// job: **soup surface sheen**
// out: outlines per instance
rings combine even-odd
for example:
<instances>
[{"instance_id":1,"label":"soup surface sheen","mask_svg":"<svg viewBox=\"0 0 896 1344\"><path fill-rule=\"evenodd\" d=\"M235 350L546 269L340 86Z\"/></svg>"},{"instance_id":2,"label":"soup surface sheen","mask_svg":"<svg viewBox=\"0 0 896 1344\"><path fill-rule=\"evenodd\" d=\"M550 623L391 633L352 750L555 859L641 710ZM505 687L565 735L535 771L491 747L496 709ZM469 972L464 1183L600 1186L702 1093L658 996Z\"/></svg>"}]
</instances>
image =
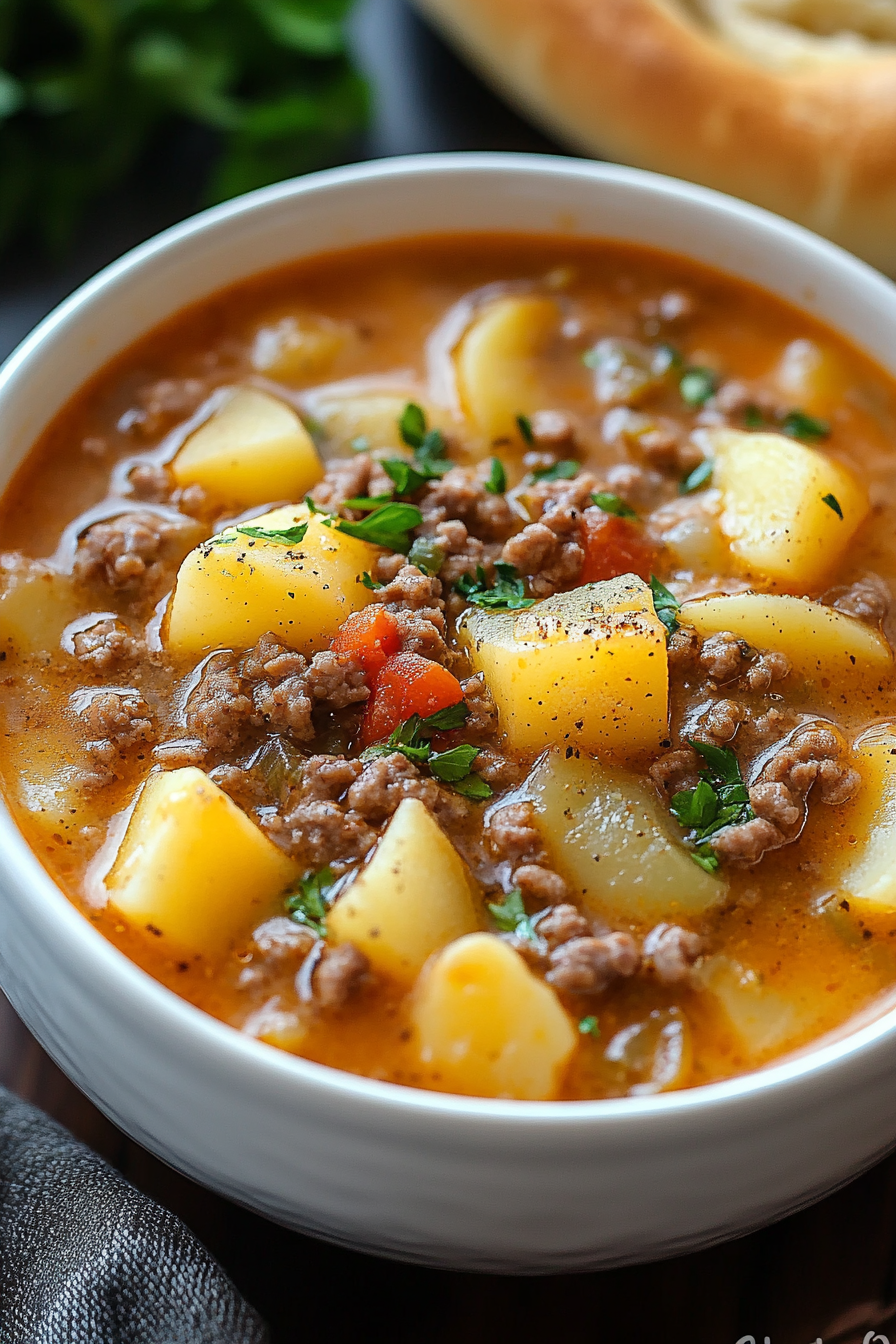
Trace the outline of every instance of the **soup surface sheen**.
<instances>
[{"instance_id":1,"label":"soup surface sheen","mask_svg":"<svg viewBox=\"0 0 896 1344\"><path fill-rule=\"evenodd\" d=\"M573 1099L643 1094L704 1083L756 1068L871 1011L896 984L896 728L890 607L896 569L896 388L883 372L827 329L761 291L675 257L613 243L507 236L425 238L317 258L240 284L179 315L107 366L51 423L2 499L0 774L14 818L51 875L101 933L164 985L234 1027L296 1054L378 1079L471 1095Z\"/></svg>"}]
</instances>

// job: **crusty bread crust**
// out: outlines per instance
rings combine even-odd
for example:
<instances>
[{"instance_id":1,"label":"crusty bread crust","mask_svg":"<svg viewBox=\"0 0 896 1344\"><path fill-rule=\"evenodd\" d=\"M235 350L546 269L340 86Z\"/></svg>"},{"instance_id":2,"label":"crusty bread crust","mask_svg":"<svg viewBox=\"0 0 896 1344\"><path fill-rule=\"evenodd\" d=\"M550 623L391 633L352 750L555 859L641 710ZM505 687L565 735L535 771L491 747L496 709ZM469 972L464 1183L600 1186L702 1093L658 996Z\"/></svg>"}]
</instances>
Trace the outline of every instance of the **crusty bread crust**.
<instances>
[{"instance_id":1,"label":"crusty bread crust","mask_svg":"<svg viewBox=\"0 0 896 1344\"><path fill-rule=\"evenodd\" d=\"M691 180L755 202L824 234L890 274L896 273L896 49L890 46L783 71L759 64L667 0L415 0L418 5L512 102L570 145L584 151Z\"/></svg>"}]
</instances>

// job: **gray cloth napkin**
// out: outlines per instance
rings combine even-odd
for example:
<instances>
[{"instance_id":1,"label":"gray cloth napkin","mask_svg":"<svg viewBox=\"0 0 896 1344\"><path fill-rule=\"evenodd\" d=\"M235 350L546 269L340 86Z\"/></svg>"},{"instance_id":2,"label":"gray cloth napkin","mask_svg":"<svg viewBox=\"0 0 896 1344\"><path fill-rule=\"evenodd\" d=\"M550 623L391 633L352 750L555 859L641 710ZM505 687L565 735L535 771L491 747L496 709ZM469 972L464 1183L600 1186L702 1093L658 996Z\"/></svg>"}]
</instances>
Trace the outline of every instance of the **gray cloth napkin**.
<instances>
[{"instance_id":1,"label":"gray cloth napkin","mask_svg":"<svg viewBox=\"0 0 896 1344\"><path fill-rule=\"evenodd\" d=\"M267 1330L210 1254L175 1216L132 1187L121 1175L35 1108L0 1088L0 1344L267 1344Z\"/></svg>"}]
</instances>

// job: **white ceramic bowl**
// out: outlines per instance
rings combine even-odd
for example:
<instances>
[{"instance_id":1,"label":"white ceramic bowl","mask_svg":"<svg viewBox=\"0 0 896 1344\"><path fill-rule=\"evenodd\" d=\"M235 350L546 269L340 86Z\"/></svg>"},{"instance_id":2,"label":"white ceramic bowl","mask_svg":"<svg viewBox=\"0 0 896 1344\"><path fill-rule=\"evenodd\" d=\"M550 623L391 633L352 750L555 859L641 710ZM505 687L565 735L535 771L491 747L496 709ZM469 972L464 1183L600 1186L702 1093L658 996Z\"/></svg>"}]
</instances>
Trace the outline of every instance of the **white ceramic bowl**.
<instances>
[{"instance_id":1,"label":"white ceramic bowl","mask_svg":"<svg viewBox=\"0 0 896 1344\"><path fill-rule=\"evenodd\" d=\"M891 1011L790 1061L732 1081L653 1098L571 1103L524 1103L458 1098L369 1081L295 1058L243 1036L188 1005L147 976L101 937L54 886L4 811L0 817L0 982L26 1023L60 1066L123 1130L189 1176L283 1223L361 1248L436 1265L492 1271L548 1272L618 1264L672 1254L748 1230L821 1196L879 1158L896 1141L896 1012ZM0 373L0 482L5 482L43 427L79 386L118 351L181 307L247 275L322 250L417 233L497 229L619 238L677 251L755 282L825 319L896 372L896 288L847 254L793 225L722 195L646 173L566 159L505 155L449 155L393 160L323 173L254 193L185 222L127 255L73 295L26 340Z\"/></svg>"}]
</instances>

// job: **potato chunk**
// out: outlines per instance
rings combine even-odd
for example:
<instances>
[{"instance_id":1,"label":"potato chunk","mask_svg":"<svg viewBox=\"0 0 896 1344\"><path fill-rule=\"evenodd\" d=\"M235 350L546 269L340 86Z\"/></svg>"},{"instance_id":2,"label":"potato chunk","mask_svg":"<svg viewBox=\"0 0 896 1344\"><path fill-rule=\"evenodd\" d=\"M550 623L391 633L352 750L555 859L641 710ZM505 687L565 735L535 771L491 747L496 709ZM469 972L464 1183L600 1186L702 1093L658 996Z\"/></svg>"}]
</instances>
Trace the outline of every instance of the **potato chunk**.
<instances>
[{"instance_id":1,"label":"potato chunk","mask_svg":"<svg viewBox=\"0 0 896 1344\"><path fill-rule=\"evenodd\" d=\"M848 811L846 830L859 840L858 852L840 876L839 885L848 896L851 906L855 901L880 912L896 912L896 723L874 727L857 741L853 750L853 762L863 776L863 789Z\"/></svg>"},{"instance_id":2,"label":"potato chunk","mask_svg":"<svg viewBox=\"0 0 896 1344\"><path fill-rule=\"evenodd\" d=\"M787 345L773 375L779 391L793 406L816 416L828 417L842 401L848 387L849 374L841 356L833 350L806 339L797 339Z\"/></svg>"},{"instance_id":3,"label":"potato chunk","mask_svg":"<svg viewBox=\"0 0 896 1344\"><path fill-rule=\"evenodd\" d=\"M110 902L138 928L144 928L182 950L207 956L219 953L270 909L273 900L295 880L296 867L200 769L189 767L150 775L140 794L116 859L106 881Z\"/></svg>"},{"instance_id":4,"label":"potato chunk","mask_svg":"<svg viewBox=\"0 0 896 1344\"><path fill-rule=\"evenodd\" d=\"M376 969L401 983L412 984L430 955L452 941L477 929L478 923L471 895L471 879L460 856L421 801L407 797L400 804L370 860L335 904L328 919L330 932L336 942L351 941L361 949Z\"/></svg>"},{"instance_id":5,"label":"potato chunk","mask_svg":"<svg viewBox=\"0 0 896 1344\"><path fill-rule=\"evenodd\" d=\"M824 454L778 434L719 429L707 434L714 465L714 483L722 495L721 530L728 537L732 553L746 570L783 587L802 590L821 586L829 573L836 567L870 508L866 491L847 469ZM839 512L826 499L835 501Z\"/></svg>"},{"instance_id":6,"label":"potato chunk","mask_svg":"<svg viewBox=\"0 0 896 1344\"><path fill-rule=\"evenodd\" d=\"M0 650L6 656L47 658L58 651L64 628L83 611L83 600L70 576L55 572L39 562L24 562L21 568L6 576L4 590L0 596Z\"/></svg>"},{"instance_id":7,"label":"potato chunk","mask_svg":"<svg viewBox=\"0 0 896 1344\"><path fill-rule=\"evenodd\" d=\"M743 1049L751 1056L760 1056L781 1046L808 1026L808 1018L814 1016L808 1003L802 1004L776 990L769 989L756 972L725 956L718 955L705 962L697 974L702 987L714 995L728 1030L735 1035Z\"/></svg>"},{"instance_id":8,"label":"potato chunk","mask_svg":"<svg viewBox=\"0 0 896 1344\"><path fill-rule=\"evenodd\" d=\"M530 1100L549 1099L557 1095L565 1067L577 1043L572 1026L552 989L530 972L520 955L492 934L474 933L449 945L427 967L418 986L413 1012L422 1063L437 1077L440 1088L465 1094Z\"/></svg>"},{"instance_id":9,"label":"potato chunk","mask_svg":"<svg viewBox=\"0 0 896 1344\"><path fill-rule=\"evenodd\" d=\"M698 866L682 844L680 829L648 788L634 775L580 755L552 752L542 757L525 784L521 795L532 801L551 861L566 878L587 909L595 914L652 923L659 920L698 915L725 896L728 883Z\"/></svg>"},{"instance_id":10,"label":"potato chunk","mask_svg":"<svg viewBox=\"0 0 896 1344\"><path fill-rule=\"evenodd\" d=\"M310 396L308 400L314 418L320 425L329 445L334 452L349 453L359 440L364 440L370 449L389 449L407 453L408 449L399 431L399 422L409 401L419 405L424 411L428 427L446 428L446 419L413 390L392 392L344 393L340 395L333 389L319 396Z\"/></svg>"},{"instance_id":11,"label":"potato chunk","mask_svg":"<svg viewBox=\"0 0 896 1344\"><path fill-rule=\"evenodd\" d=\"M253 367L271 378L290 384L300 384L306 380L324 377L342 350L354 339L354 330L349 324L335 322L324 316L290 314L262 326L255 333L251 355Z\"/></svg>"},{"instance_id":12,"label":"potato chunk","mask_svg":"<svg viewBox=\"0 0 896 1344\"><path fill-rule=\"evenodd\" d=\"M462 405L473 425L489 444L500 438L520 439L517 418L521 414L530 415L544 403L535 359L559 326L559 309L552 299L528 296L503 298L485 308L465 334L456 355L457 382Z\"/></svg>"},{"instance_id":13,"label":"potato chunk","mask_svg":"<svg viewBox=\"0 0 896 1344\"><path fill-rule=\"evenodd\" d=\"M301 499L323 476L323 468L313 442L295 411L283 402L254 388L237 388L216 413L188 438L171 465L177 485L199 484L214 501L249 506L279 499Z\"/></svg>"},{"instance_id":14,"label":"potato chunk","mask_svg":"<svg viewBox=\"0 0 896 1344\"><path fill-rule=\"evenodd\" d=\"M694 626L703 638L720 631L731 631L755 647L777 651L788 655L796 674L816 679L849 679L850 683L878 681L892 672L893 656L887 640L876 630L855 618L808 599L781 595L744 593L687 602L681 608L678 619Z\"/></svg>"},{"instance_id":15,"label":"potato chunk","mask_svg":"<svg viewBox=\"0 0 896 1344\"><path fill-rule=\"evenodd\" d=\"M167 644L175 652L194 653L218 647L248 648L265 632L272 631L287 644L307 654L326 646L349 614L368 604L372 594L361 582L363 574L373 569L381 550L325 524L318 515L311 517L306 506L292 506L268 512L245 526L268 531L283 530L308 522L303 540L293 543L255 538L228 527L221 536L227 540L205 542L189 554L181 566L168 614Z\"/></svg>"},{"instance_id":16,"label":"potato chunk","mask_svg":"<svg viewBox=\"0 0 896 1344\"><path fill-rule=\"evenodd\" d=\"M501 726L514 750L532 753L552 744L569 743L581 750L627 758L658 750L667 728L668 672L665 629L656 615L648 586L632 573L606 582L591 584L554 596L529 609L517 612L471 609L463 618L459 633L469 649L474 670L482 672L498 709Z\"/></svg>"}]
</instances>

